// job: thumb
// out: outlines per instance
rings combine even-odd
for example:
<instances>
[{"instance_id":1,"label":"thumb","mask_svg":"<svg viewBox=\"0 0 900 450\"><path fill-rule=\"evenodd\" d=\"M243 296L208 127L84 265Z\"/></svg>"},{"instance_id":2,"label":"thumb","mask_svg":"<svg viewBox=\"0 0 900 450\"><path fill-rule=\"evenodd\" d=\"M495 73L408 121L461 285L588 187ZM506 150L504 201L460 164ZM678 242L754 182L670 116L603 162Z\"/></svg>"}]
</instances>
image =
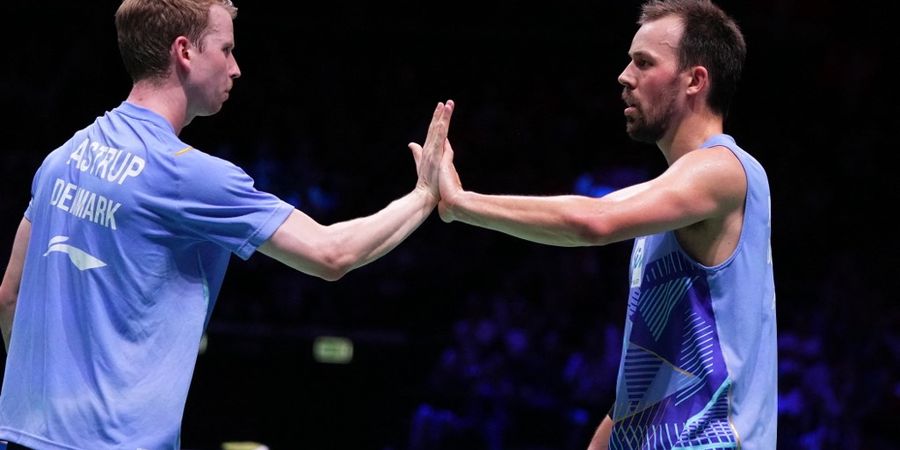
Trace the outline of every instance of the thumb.
<instances>
[{"instance_id":1,"label":"thumb","mask_svg":"<svg viewBox=\"0 0 900 450\"><path fill-rule=\"evenodd\" d=\"M445 168L452 166L453 161L454 153L450 144L449 140L445 140L442 157L441 166Z\"/></svg>"},{"instance_id":2,"label":"thumb","mask_svg":"<svg viewBox=\"0 0 900 450\"><path fill-rule=\"evenodd\" d=\"M415 162L417 166L418 166L423 150L423 148L418 144L414 142L410 142L407 147L412 151Z\"/></svg>"}]
</instances>

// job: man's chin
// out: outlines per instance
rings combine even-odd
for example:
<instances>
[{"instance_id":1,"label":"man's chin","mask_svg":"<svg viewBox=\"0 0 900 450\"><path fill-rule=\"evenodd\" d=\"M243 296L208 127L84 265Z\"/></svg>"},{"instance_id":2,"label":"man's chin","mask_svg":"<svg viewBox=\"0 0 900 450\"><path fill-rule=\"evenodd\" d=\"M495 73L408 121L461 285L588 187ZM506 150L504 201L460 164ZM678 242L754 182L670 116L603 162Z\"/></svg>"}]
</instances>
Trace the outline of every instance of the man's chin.
<instances>
[{"instance_id":1,"label":"man's chin","mask_svg":"<svg viewBox=\"0 0 900 450\"><path fill-rule=\"evenodd\" d=\"M214 115L221 111L222 107L223 107L223 103L218 103L220 104L212 106L199 114L197 115L201 117L206 117Z\"/></svg>"},{"instance_id":2,"label":"man's chin","mask_svg":"<svg viewBox=\"0 0 900 450\"><path fill-rule=\"evenodd\" d=\"M630 122L626 124L626 132L632 140L643 143L654 144L660 139L661 133L651 132L647 128L636 126L636 124Z\"/></svg>"}]
</instances>

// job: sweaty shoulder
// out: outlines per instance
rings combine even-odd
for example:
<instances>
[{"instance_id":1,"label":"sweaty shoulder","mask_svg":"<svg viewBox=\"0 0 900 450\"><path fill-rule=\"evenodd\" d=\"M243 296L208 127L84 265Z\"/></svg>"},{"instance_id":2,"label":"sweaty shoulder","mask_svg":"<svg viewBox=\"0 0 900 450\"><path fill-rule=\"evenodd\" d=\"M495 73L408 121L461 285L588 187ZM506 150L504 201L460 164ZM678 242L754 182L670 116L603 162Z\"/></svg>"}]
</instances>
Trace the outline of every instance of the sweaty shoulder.
<instances>
[{"instance_id":1,"label":"sweaty shoulder","mask_svg":"<svg viewBox=\"0 0 900 450\"><path fill-rule=\"evenodd\" d=\"M728 148L724 146L715 146L707 148L700 148L683 155L666 171L685 179L726 207L738 207L743 204L747 188L747 178L742 164L736 155Z\"/></svg>"},{"instance_id":2,"label":"sweaty shoulder","mask_svg":"<svg viewBox=\"0 0 900 450\"><path fill-rule=\"evenodd\" d=\"M687 187L685 191L690 193L692 207L700 211L699 220L691 225L677 230L678 239L683 249L695 260L707 266L715 266L727 260L733 253L740 239L743 220L743 208L747 193L747 176L739 159L729 148L722 146L697 149L686 154L673 163L669 171Z\"/></svg>"}]
</instances>

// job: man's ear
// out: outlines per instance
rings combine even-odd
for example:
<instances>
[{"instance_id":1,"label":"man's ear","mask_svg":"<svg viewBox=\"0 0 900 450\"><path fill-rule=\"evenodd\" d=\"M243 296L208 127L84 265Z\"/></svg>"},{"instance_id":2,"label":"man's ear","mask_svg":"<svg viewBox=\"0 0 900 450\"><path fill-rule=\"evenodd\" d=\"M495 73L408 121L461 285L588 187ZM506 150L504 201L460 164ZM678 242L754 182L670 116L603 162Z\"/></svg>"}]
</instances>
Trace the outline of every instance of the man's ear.
<instances>
[{"instance_id":1,"label":"man's ear","mask_svg":"<svg viewBox=\"0 0 900 450\"><path fill-rule=\"evenodd\" d=\"M173 42L170 51L171 56L174 62L176 67L187 69L189 68L192 57L192 46L189 39L184 36L178 36Z\"/></svg>"},{"instance_id":2,"label":"man's ear","mask_svg":"<svg viewBox=\"0 0 900 450\"><path fill-rule=\"evenodd\" d=\"M708 70L702 66L695 66L688 70L687 76L689 77L686 94L690 95L695 95L709 88L709 77Z\"/></svg>"}]
</instances>

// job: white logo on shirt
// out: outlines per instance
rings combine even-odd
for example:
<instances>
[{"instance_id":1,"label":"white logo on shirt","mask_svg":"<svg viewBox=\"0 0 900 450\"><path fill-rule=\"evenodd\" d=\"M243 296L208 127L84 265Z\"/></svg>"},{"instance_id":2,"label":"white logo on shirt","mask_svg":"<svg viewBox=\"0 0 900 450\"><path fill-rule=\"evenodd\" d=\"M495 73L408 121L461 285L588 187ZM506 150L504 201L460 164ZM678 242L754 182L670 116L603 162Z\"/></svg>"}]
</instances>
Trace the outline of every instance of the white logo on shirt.
<instances>
[{"instance_id":1,"label":"white logo on shirt","mask_svg":"<svg viewBox=\"0 0 900 450\"><path fill-rule=\"evenodd\" d=\"M55 236L49 242L47 252L42 256L46 256L53 252L59 252L66 253L73 264L81 271L107 266L106 263L82 250L71 245L62 243L70 238L66 236Z\"/></svg>"},{"instance_id":2,"label":"white logo on shirt","mask_svg":"<svg viewBox=\"0 0 900 450\"><path fill-rule=\"evenodd\" d=\"M645 238L643 237L636 241L632 256L631 267L631 272L632 274L630 286L632 288L636 288L641 286L642 278L642 273L644 254Z\"/></svg>"}]
</instances>

